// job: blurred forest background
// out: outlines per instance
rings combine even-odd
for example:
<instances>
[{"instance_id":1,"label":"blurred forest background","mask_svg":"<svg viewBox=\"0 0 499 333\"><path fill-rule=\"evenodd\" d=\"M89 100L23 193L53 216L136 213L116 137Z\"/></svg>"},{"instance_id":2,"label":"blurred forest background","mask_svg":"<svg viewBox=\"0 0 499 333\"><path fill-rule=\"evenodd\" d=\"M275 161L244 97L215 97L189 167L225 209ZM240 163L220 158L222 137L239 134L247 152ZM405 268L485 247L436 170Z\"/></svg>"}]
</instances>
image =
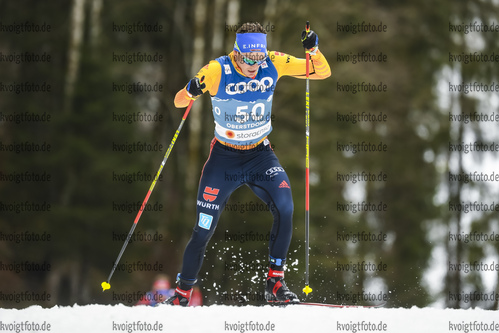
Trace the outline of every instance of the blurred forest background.
<instances>
[{"instance_id":1,"label":"blurred forest background","mask_svg":"<svg viewBox=\"0 0 499 333\"><path fill-rule=\"evenodd\" d=\"M105 281L184 112L173 105L174 94L208 61L231 51L235 36L234 27L248 21L257 21L267 28L269 49L304 57L300 36L307 19L319 37L319 44L333 71L330 79L310 82L311 123L310 286L314 289L307 300L353 304L357 295L386 295L388 307L426 306L497 309L497 298L488 296L499 293L498 270L468 272L462 267L454 270L452 264L469 263L499 264L499 240L464 240L465 234L499 233L497 212L468 212L449 208L454 204L474 202L499 203L497 182L456 180L449 176L478 171L490 173L497 169L497 153L471 152L451 148L451 144L474 142L497 143L498 122L453 121L451 116L499 113L498 93L451 92L450 84L499 82L499 62L453 61L451 55L498 53L499 32L464 32L464 24L499 24L499 3L487 0L429 1L378 1L348 2L280 0L142 0L0 1L0 82L4 85L28 82L51 85L51 92L17 93L0 90L0 307L22 308L35 303L44 306L101 303L134 305L134 295L149 290L157 273L167 273L173 280L180 269L183 251L194 226L197 184L214 130L209 95L199 99L194 105L149 202L153 209L144 213L121 260L121 264L146 263L153 269L116 270L111 281L111 289L103 293L100 284ZM260 304L267 267L267 241L236 241L247 231L267 236L273 219L246 186L233 194L213 236L199 278L205 304L237 304L244 295L250 304ZM283 77L277 86L273 104L274 126L270 139L291 180L295 206L293 238L289 253L286 282L302 298L305 278L304 243L305 81ZM364 142L386 144L387 152L343 152L337 144ZM387 204L384 212L347 212L339 206L360 201ZM134 82L160 86L162 91L135 93L116 91L115 86ZM344 92L339 86L361 83L386 84L386 92ZM49 152L14 152L7 147L24 142L52 145ZM50 24L50 32L9 32L9 24ZM135 141L163 147L155 151L120 152L117 146ZM27 52L51 57L49 62L10 61L8 56ZM124 32L115 27L139 22L162 29L156 32ZM357 181L343 179L352 172L384 174L385 181ZM162 61L128 62L118 56L129 53L160 55ZM385 121L344 121L344 116L361 112L386 116ZM387 56L384 62L355 62L344 57L362 53ZM50 211L16 211L11 208L26 201L38 204L50 204ZM386 25L385 32L352 32L351 26L361 24ZM15 121L13 117L26 113L52 116L49 121ZM351 272L357 262L362 262L384 266L384 270ZM383 241L353 241L352 237L358 233L382 235ZM14 240L24 234L51 235L48 241ZM26 173L51 177L46 181L13 178ZM121 121L127 116L147 115L153 121ZM28 262L42 268L15 270L14 266ZM15 296L26 293L35 296L16 302ZM136 205L129 210L121 209L126 203Z\"/></svg>"}]
</instances>

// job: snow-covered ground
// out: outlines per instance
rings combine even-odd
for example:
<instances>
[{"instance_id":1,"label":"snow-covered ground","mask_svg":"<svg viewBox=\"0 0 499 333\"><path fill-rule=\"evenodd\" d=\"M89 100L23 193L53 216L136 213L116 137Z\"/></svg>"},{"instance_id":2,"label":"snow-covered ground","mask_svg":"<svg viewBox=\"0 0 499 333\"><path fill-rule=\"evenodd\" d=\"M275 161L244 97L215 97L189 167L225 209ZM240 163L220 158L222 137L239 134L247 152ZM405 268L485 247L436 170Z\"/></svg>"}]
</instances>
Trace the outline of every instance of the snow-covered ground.
<instances>
[{"instance_id":1,"label":"snow-covered ground","mask_svg":"<svg viewBox=\"0 0 499 333\"><path fill-rule=\"evenodd\" d=\"M385 332L408 333L477 332L499 332L499 314L494 311L478 310L458 310L427 308L398 309L378 308L344 308L340 309L298 305L283 308L267 306L246 306L240 307L218 305L186 308L167 306L152 307L144 306L130 307L122 305L90 305L83 306L43 308L39 306L32 306L22 310L12 309L0 309L0 332L29 332L84 333L95 332L99 333L112 332L181 332L185 333L234 332L242 333L259 332Z\"/></svg>"}]
</instances>

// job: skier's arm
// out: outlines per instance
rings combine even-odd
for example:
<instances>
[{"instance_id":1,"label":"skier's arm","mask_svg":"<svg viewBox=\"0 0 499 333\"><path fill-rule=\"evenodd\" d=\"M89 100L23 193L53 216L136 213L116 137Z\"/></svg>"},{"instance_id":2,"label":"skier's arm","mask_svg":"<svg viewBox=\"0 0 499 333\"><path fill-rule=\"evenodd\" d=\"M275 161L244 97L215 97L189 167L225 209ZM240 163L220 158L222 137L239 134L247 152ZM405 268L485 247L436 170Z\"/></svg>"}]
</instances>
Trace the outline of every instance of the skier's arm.
<instances>
[{"instance_id":1,"label":"skier's arm","mask_svg":"<svg viewBox=\"0 0 499 333\"><path fill-rule=\"evenodd\" d=\"M271 51L269 54L270 58L278 72L278 77L285 76L285 75L304 79L306 78L306 59L299 58L280 52ZM328 62L322 53L317 49L315 53L310 55L310 70L309 79L325 79L331 75L331 71Z\"/></svg>"},{"instance_id":2,"label":"skier's arm","mask_svg":"<svg viewBox=\"0 0 499 333\"><path fill-rule=\"evenodd\" d=\"M203 67L189 83L175 95L174 103L177 108L182 108L187 106L192 99L197 99L203 93L207 91L213 96L217 93L219 82L220 84L221 72L221 68L220 64L216 61L210 61L210 63ZM195 86L187 88L190 85L194 85L196 81L192 81L196 78L200 84L198 90ZM189 90L193 92L197 90L199 94L195 95L189 92Z\"/></svg>"},{"instance_id":3,"label":"skier's arm","mask_svg":"<svg viewBox=\"0 0 499 333\"><path fill-rule=\"evenodd\" d=\"M319 39L316 33L310 29L302 31L301 39L303 47L310 56L309 73L309 79L325 79L331 75L330 67L326 59L320 51L318 47L319 43ZM271 59L275 66L278 72L278 78L284 75L292 76L298 78L306 78L306 59L299 59L289 55L278 52L273 52Z\"/></svg>"}]
</instances>

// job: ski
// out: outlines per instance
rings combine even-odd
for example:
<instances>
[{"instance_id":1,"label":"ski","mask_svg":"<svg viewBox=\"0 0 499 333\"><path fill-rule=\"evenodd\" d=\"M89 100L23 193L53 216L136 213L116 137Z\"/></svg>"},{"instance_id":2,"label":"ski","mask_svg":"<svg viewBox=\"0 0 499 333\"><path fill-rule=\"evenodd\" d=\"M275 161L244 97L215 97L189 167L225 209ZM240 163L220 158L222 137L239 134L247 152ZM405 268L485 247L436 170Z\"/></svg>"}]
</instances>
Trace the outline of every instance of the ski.
<instances>
[{"instance_id":1,"label":"ski","mask_svg":"<svg viewBox=\"0 0 499 333\"><path fill-rule=\"evenodd\" d=\"M339 308L380 308L385 306L386 302L378 304L372 305L356 305L334 304L325 303L303 302L291 302L287 303L281 302L276 302L272 304L272 305L285 307L289 305L295 305L316 306L324 307Z\"/></svg>"},{"instance_id":2,"label":"ski","mask_svg":"<svg viewBox=\"0 0 499 333\"><path fill-rule=\"evenodd\" d=\"M378 308L383 307L387 303L382 303L374 305L354 305L334 304L322 303L304 302L301 302L297 303L289 303L295 305L318 306L324 307L341 308Z\"/></svg>"},{"instance_id":3,"label":"ski","mask_svg":"<svg viewBox=\"0 0 499 333\"><path fill-rule=\"evenodd\" d=\"M290 302L272 301L268 301L263 304L256 305L258 306L262 306L269 305L279 307L285 307L289 305L295 305L316 306L336 308L380 308L386 306L386 301L381 302L377 304L369 305L359 305L337 304L326 303L308 302ZM250 303L248 298L244 295L239 295L239 306L255 305Z\"/></svg>"}]
</instances>

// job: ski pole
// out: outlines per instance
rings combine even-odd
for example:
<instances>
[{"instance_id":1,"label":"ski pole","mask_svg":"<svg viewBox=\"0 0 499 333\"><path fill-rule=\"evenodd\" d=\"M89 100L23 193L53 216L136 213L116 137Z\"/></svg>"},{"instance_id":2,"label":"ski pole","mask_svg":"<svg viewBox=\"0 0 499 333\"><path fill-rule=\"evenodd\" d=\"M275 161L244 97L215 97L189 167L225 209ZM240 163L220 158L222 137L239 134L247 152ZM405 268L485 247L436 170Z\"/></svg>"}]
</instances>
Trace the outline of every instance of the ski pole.
<instances>
[{"instance_id":1,"label":"ski pole","mask_svg":"<svg viewBox=\"0 0 499 333\"><path fill-rule=\"evenodd\" d=\"M117 266L119 261L125 250L128 244L135 229L144 209L159 177L166 162L175 143L180 132L187 117L192 106L194 100L191 100L183 116L179 126L173 137L171 142L166 152L162 162L151 185L141 206L137 214L132 226L117 258L114 264L107 281L103 282L102 283L103 292L111 287L109 282Z\"/></svg>"},{"instance_id":2,"label":"ski pole","mask_svg":"<svg viewBox=\"0 0 499 333\"><path fill-rule=\"evenodd\" d=\"M308 295L312 290L309 285L309 132L310 120L309 97L309 67L310 55L307 49L306 51L306 118L306 155L305 162L306 166L305 185L305 263L306 267L305 278L305 288L303 288L303 292L308 296ZM306 30L305 39L310 31L310 25L308 20L306 23Z\"/></svg>"}]
</instances>

